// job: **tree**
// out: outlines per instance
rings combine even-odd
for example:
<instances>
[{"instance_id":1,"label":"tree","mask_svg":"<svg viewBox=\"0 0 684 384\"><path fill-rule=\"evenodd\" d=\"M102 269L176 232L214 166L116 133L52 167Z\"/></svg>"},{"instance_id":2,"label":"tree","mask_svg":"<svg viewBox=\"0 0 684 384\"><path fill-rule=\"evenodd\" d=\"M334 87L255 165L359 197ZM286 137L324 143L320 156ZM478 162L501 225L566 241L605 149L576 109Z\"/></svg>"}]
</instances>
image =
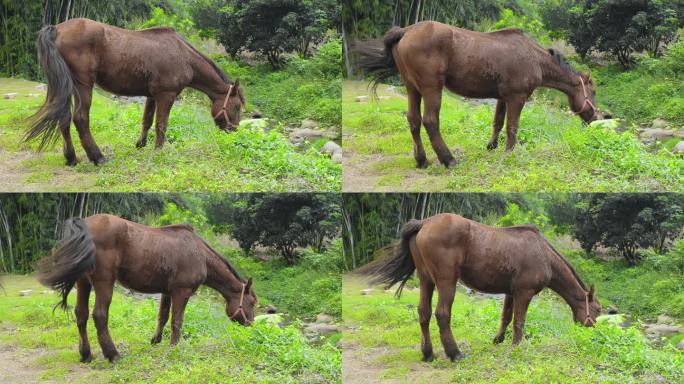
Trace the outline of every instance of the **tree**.
<instances>
[{"instance_id":1,"label":"tree","mask_svg":"<svg viewBox=\"0 0 684 384\"><path fill-rule=\"evenodd\" d=\"M590 252L597 244L617 249L630 265L635 265L640 261L638 250L644 248L652 248L661 253L666 250L669 242L680 236L684 225L684 196L675 194L640 194L614 193L612 194L597 194L592 196L588 203L578 205L577 221L573 230L575 236L580 242L585 251Z\"/></svg>"},{"instance_id":2,"label":"tree","mask_svg":"<svg viewBox=\"0 0 684 384\"><path fill-rule=\"evenodd\" d=\"M288 193L270 194L232 195L227 198L218 197L210 201L206 207L208 219L219 231L229 231L247 253L257 244L277 249L288 264L295 264L300 257L296 249L310 246L319 252L324 250L328 241L339 235L341 214L339 196L334 194Z\"/></svg>"},{"instance_id":3,"label":"tree","mask_svg":"<svg viewBox=\"0 0 684 384\"><path fill-rule=\"evenodd\" d=\"M678 0L586 0L576 1L574 7L568 0L548 0L543 4L541 14L548 26L567 38L583 59L593 49L611 54L625 69L633 64L632 53L646 51L655 56L659 56L661 46L672 41L676 35L677 27L679 23L678 12L681 8Z\"/></svg>"},{"instance_id":4,"label":"tree","mask_svg":"<svg viewBox=\"0 0 684 384\"><path fill-rule=\"evenodd\" d=\"M282 54L295 51L303 57L308 56L313 45L320 43L324 38L327 30L336 28L339 17L339 7L336 0L198 0L193 7L193 13L199 27L213 32L229 54L235 56L242 50L255 52L263 57L275 68L282 66ZM212 12L218 14L213 17Z\"/></svg>"}]
</instances>

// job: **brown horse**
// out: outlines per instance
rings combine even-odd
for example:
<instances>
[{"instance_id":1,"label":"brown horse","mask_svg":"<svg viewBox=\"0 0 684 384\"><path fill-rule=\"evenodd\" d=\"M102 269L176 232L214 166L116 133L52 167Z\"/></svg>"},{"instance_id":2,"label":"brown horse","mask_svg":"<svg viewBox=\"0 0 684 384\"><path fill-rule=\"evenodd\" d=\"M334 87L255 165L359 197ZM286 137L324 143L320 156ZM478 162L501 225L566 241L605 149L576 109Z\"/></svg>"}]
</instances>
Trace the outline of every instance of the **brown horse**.
<instances>
[{"instance_id":1,"label":"brown horse","mask_svg":"<svg viewBox=\"0 0 684 384\"><path fill-rule=\"evenodd\" d=\"M169 28L156 28L137 31L131 31L85 19L73 19L57 25L44 27L39 33L37 42L39 61L47 76L47 94L45 102L31 119L31 128L26 132L25 141L40 137L40 148L56 141L60 131L64 141L64 154L67 165L75 165L77 161L70 133L70 125L72 118L89 160L98 165L106 161L89 131L89 114L94 84L114 94L129 96L146 96L141 134L136 144L139 148L146 145L148 131L156 114L156 148L161 148L164 143L169 113L176 98L184 88L190 87L205 93L212 101L211 113L217 126L224 131L234 131L239 123L241 109L246 103L239 81L233 82L208 58L202 54L179 35ZM75 100L75 107L72 113L72 96Z\"/></svg>"},{"instance_id":2,"label":"brown horse","mask_svg":"<svg viewBox=\"0 0 684 384\"><path fill-rule=\"evenodd\" d=\"M495 228L452 214L440 214L422 221L412 220L406 223L401 230L401 239L397 245L384 249L388 256L377 260L360 269L360 273L374 276L372 283L400 284L396 294L400 296L403 286L416 270L420 283L419 319L422 332L422 351L424 360L428 361L434 359L429 329L432 307L433 289L437 288L439 295L435 315L440 331L440 335L446 354L452 361L463 357L455 342L450 328L451 312L457 280L476 290L488 293L505 294L501 324L493 343L502 343L507 326L514 316L513 335L513 345L517 345L522 339L526 314L531 298L545 288L550 288L559 294L571 308L574 320L586 326L593 326L601 309L593 287L588 289L572 267L550 244L534 226L527 225L503 228Z\"/></svg>"},{"instance_id":3,"label":"brown horse","mask_svg":"<svg viewBox=\"0 0 684 384\"><path fill-rule=\"evenodd\" d=\"M253 320L257 297L253 290L252 279L244 280L230 263L214 250L187 225L174 225L157 228L152 228L107 214L99 214L82 219L78 218L66 221L63 239L50 257L40 263L38 277L41 283L61 292L62 299L59 305L66 310L68 294L76 283L77 290L76 320L80 336L80 362L90 362L92 358L87 334L88 306L90 291L94 287L96 297L93 315L99 342L105 357L111 361L118 359L119 354L108 331L109 310L115 281L128 288L142 293L162 293L156 331L151 340L153 344L159 343L171 309L172 319L170 343L174 345L179 341L185 308L188 301L200 285L206 285L218 291L226 301L226 313L230 319L244 325L249 325Z\"/></svg>"},{"instance_id":4,"label":"brown horse","mask_svg":"<svg viewBox=\"0 0 684 384\"><path fill-rule=\"evenodd\" d=\"M384 37L384 46L380 48L373 42L361 42L356 44L354 49L360 56L359 66L372 77L372 88L374 93L379 82L399 73L408 92L408 110L407 117L414 142L414 155L419 169L428 166L420 134L421 122L425 127L432 146L440 161L447 167L457 164L439 132L439 118L443 87L462 96L473 98L494 98L498 100L494 114L493 133L487 147L490 151L498 146L498 137L506 118L507 139L505 148L510 151L515 145L520 113L526 101L537 87L547 87L557 89L568 95L570 108L587 123L601 116L596 106L594 84L589 75L577 72L554 50L544 48L526 36L519 29L508 29L487 33L475 32L427 20L404 28L393 27ZM421 119L421 100L425 101L424 112Z\"/></svg>"}]
</instances>

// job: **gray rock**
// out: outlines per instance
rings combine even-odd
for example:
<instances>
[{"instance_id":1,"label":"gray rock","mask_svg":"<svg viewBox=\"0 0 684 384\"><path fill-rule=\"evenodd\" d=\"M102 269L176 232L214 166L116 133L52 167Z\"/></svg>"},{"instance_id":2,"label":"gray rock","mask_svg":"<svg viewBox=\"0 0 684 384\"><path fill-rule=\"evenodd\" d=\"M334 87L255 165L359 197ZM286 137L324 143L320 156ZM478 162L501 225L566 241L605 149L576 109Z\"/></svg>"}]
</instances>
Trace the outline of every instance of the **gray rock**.
<instances>
[{"instance_id":1,"label":"gray rock","mask_svg":"<svg viewBox=\"0 0 684 384\"><path fill-rule=\"evenodd\" d=\"M356 102L367 102L369 99L369 97L367 96L357 96L355 99Z\"/></svg>"},{"instance_id":2,"label":"gray rock","mask_svg":"<svg viewBox=\"0 0 684 384\"><path fill-rule=\"evenodd\" d=\"M669 122L665 120L660 118L657 118L652 121L652 123L651 128L656 129L662 129L666 128L670 126L670 124Z\"/></svg>"},{"instance_id":3,"label":"gray rock","mask_svg":"<svg viewBox=\"0 0 684 384\"><path fill-rule=\"evenodd\" d=\"M332 155L331 159L336 163L341 164L343 160L343 157L341 152L340 152Z\"/></svg>"},{"instance_id":4,"label":"gray rock","mask_svg":"<svg viewBox=\"0 0 684 384\"><path fill-rule=\"evenodd\" d=\"M304 324L306 333L312 333L320 335L327 335L339 332L339 326L332 324L312 323Z\"/></svg>"},{"instance_id":5,"label":"gray rock","mask_svg":"<svg viewBox=\"0 0 684 384\"><path fill-rule=\"evenodd\" d=\"M334 321L334 319L332 316L322 313L320 315L319 313L316 317L315 323L330 323Z\"/></svg>"},{"instance_id":6,"label":"gray rock","mask_svg":"<svg viewBox=\"0 0 684 384\"><path fill-rule=\"evenodd\" d=\"M255 109L250 113L250 117L254 119L261 118L263 117L263 113L259 110L258 109Z\"/></svg>"},{"instance_id":7,"label":"gray rock","mask_svg":"<svg viewBox=\"0 0 684 384\"><path fill-rule=\"evenodd\" d=\"M306 141L313 141L325 138L332 139L336 136L335 133L333 133L321 130L306 128L298 128L300 129L295 129L290 132L289 139L294 144L300 144Z\"/></svg>"},{"instance_id":8,"label":"gray rock","mask_svg":"<svg viewBox=\"0 0 684 384\"><path fill-rule=\"evenodd\" d=\"M47 85L45 84L40 84L36 86L35 87L36 90L46 91L47 89Z\"/></svg>"},{"instance_id":9,"label":"gray rock","mask_svg":"<svg viewBox=\"0 0 684 384\"><path fill-rule=\"evenodd\" d=\"M606 309L607 313L612 315L614 314L618 314L618 308L613 305L609 305Z\"/></svg>"},{"instance_id":10,"label":"gray rock","mask_svg":"<svg viewBox=\"0 0 684 384\"><path fill-rule=\"evenodd\" d=\"M672 152L678 154L684 154L684 141L680 141L679 143L675 145L672 149Z\"/></svg>"},{"instance_id":11,"label":"gray rock","mask_svg":"<svg viewBox=\"0 0 684 384\"><path fill-rule=\"evenodd\" d=\"M676 346L678 349L683 350L684 350L684 339L682 339Z\"/></svg>"},{"instance_id":12,"label":"gray rock","mask_svg":"<svg viewBox=\"0 0 684 384\"><path fill-rule=\"evenodd\" d=\"M275 314L277 312L277 308L274 306L269 304L265 309L266 313L269 314Z\"/></svg>"},{"instance_id":13,"label":"gray rock","mask_svg":"<svg viewBox=\"0 0 684 384\"><path fill-rule=\"evenodd\" d=\"M8 93L4 95L4 99L15 99L18 95L18 93Z\"/></svg>"},{"instance_id":14,"label":"gray rock","mask_svg":"<svg viewBox=\"0 0 684 384\"><path fill-rule=\"evenodd\" d=\"M375 290L372 288L369 288L361 290L361 294L364 295L368 295L372 294Z\"/></svg>"},{"instance_id":15,"label":"gray rock","mask_svg":"<svg viewBox=\"0 0 684 384\"><path fill-rule=\"evenodd\" d=\"M660 337L673 335L684 332L683 328L672 325L662 324L645 324L644 327L646 333L652 335Z\"/></svg>"},{"instance_id":16,"label":"gray rock","mask_svg":"<svg viewBox=\"0 0 684 384\"><path fill-rule=\"evenodd\" d=\"M342 148L336 143L333 141L329 141L321 148L320 152L323 153L327 154L334 155L335 153L342 152Z\"/></svg>"},{"instance_id":17,"label":"gray rock","mask_svg":"<svg viewBox=\"0 0 684 384\"><path fill-rule=\"evenodd\" d=\"M646 128L640 133L640 137L643 139L666 140L668 140L674 137L674 131L660 128Z\"/></svg>"},{"instance_id":18,"label":"gray rock","mask_svg":"<svg viewBox=\"0 0 684 384\"><path fill-rule=\"evenodd\" d=\"M657 317L656 323L659 324L674 324L674 319L671 317L667 315L662 314Z\"/></svg>"},{"instance_id":19,"label":"gray rock","mask_svg":"<svg viewBox=\"0 0 684 384\"><path fill-rule=\"evenodd\" d=\"M308 119L309 118L302 120L301 124L300 125L300 129L314 129L318 128L318 122L314 121L316 120Z\"/></svg>"},{"instance_id":20,"label":"gray rock","mask_svg":"<svg viewBox=\"0 0 684 384\"><path fill-rule=\"evenodd\" d=\"M32 291L31 289L26 289L28 290L24 290L20 291L20 296L27 296L31 295Z\"/></svg>"}]
</instances>

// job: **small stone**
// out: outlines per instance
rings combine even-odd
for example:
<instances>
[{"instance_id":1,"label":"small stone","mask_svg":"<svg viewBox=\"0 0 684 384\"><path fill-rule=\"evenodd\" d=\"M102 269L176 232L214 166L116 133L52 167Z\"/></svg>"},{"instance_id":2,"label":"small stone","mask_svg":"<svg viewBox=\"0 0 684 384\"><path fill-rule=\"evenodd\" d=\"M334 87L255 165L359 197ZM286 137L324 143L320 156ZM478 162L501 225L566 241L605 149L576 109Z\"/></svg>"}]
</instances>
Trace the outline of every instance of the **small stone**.
<instances>
[{"instance_id":1,"label":"small stone","mask_svg":"<svg viewBox=\"0 0 684 384\"><path fill-rule=\"evenodd\" d=\"M676 346L678 349L683 350L684 350L684 339L682 339Z\"/></svg>"},{"instance_id":2,"label":"small stone","mask_svg":"<svg viewBox=\"0 0 684 384\"><path fill-rule=\"evenodd\" d=\"M671 317L667 315L662 314L657 317L657 324L672 324L674 323L674 319Z\"/></svg>"},{"instance_id":3,"label":"small stone","mask_svg":"<svg viewBox=\"0 0 684 384\"><path fill-rule=\"evenodd\" d=\"M20 296L27 296L31 295L32 291L31 289L26 289L28 290L24 290L20 291Z\"/></svg>"},{"instance_id":4,"label":"small stone","mask_svg":"<svg viewBox=\"0 0 684 384\"><path fill-rule=\"evenodd\" d=\"M266 313L269 314L275 314L277 312L277 308L274 306L269 304L265 309Z\"/></svg>"},{"instance_id":5,"label":"small stone","mask_svg":"<svg viewBox=\"0 0 684 384\"><path fill-rule=\"evenodd\" d=\"M607 313L613 315L618 313L618 308L613 305L609 305L606 309Z\"/></svg>"},{"instance_id":6,"label":"small stone","mask_svg":"<svg viewBox=\"0 0 684 384\"><path fill-rule=\"evenodd\" d=\"M356 102L367 102L369 99L369 97L367 96L357 96L355 99Z\"/></svg>"},{"instance_id":7,"label":"small stone","mask_svg":"<svg viewBox=\"0 0 684 384\"><path fill-rule=\"evenodd\" d=\"M316 120L308 119L309 118L302 120L300 127L300 129L316 129L318 126L318 122L314 121Z\"/></svg>"},{"instance_id":8,"label":"small stone","mask_svg":"<svg viewBox=\"0 0 684 384\"><path fill-rule=\"evenodd\" d=\"M660 118L657 118L652 121L652 125L651 127L655 129L662 129L666 128L670 126L670 124L669 122L665 120Z\"/></svg>"},{"instance_id":9,"label":"small stone","mask_svg":"<svg viewBox=\"0 0 684 384\"><path fill-rule=\"evenodd\" d=\"M374 291L374 289L370 288L365 289L361 290L361 294L364 295L369 295L373 293Z\"/></svg>"},{"instance_id":10,"label":"small stone","mask_svg":"<svg viewBox=\"0 0 684 384\"><path fill-rule=\"evenodd\" d=\"M684 141L680 141L679 143L675 145L672 149L672 152L676 154L684 154Z\"/></svg>"},{"instance_id":11,"label":"small stone","mask_svg":"<svg viewBox=\"0 0 684 384\"><path fill-rule=\"evenodd\" d=\"M4 95L4 99L15 99L18 95L18 93L8 93Z\"/></svg>"},{"instance_id":12,"label":"small stone","mask_svg":"<svg viewBox=\"0 0 684 384\"><path fill-rule=\"evenodd\" d=\"M45 84L40 84L34 87L37 90L46 91L47 89L47 85Z\"/></svg>"},{"instance_id":13,"label":"small stone","mask_svg":"<svg viewBox=\"0 0 684 384\"><path fill-rule=\"evenodd\" d=\"M335 153L331 158L333 162L340 164L342 163L343 158L342 153Z\"/></svg>"},{"instance_id":14,"label":"small stone","mask_svg":"<svg viewBox=\"0 0 684 384\"><path fill-rule=\"evenodd\" d=\"M648 335L649 334L662 337L663 336L668 336L683 332L684 330L676 326L664 324L645 324L644 327L646 328L645 331Z\"/></svg>"},{"instance_id":15,"label":"small stone","mask_svg":"<svg viewBox=\"0 0 684 384\"><path fill-rule=\"evenodd\" d=\"M330 323L334 321L333 317L329 315L323 313L316 315L316 319L315 322L318 323Z\"/></svg>"},{"instance_id":16,"label":"small stone","mask_svg":"<svg viewBox=\"0 0 684 384\"><path fill-rule=\"evenodd\" d=\"M255 109L251 112L250 117L254 119L261 118L263 117L263 113L259 110L257 109Z\"/></svg>"},{"instance_id":17,"label":"small stone","mask_svg":"<svg viewBox=\"0 0 684 384\"><path fill-rule=\"evenodd\" d=\"M342 149L338 144L333 141L329 141L321 148L320 152L323 153L332 155L338 152L342 152Z\"/></svg>"},{"instance_id":18,"label":"small stone","mask_svg":"<svg viewBox=\"0 0 684 384\"><path fill-rule=\"evenodd\" d=\"M314 333L320 335L328 335L334 333L339 332L339 328L337 325L331 324L310 323L305 325L305 331L308 333Z\"/></svg>"},{"instance_id":19,"label":"small stone","mask_svg":"<svg viewBox=\"0 0 684 384\"><path fill-rule=\"evenodd\" d=\"M668 140L674 137L674 131L669 130L660 128L647 128L640 133L640 137L644 139Z\"/></svg>"}]
</instances>

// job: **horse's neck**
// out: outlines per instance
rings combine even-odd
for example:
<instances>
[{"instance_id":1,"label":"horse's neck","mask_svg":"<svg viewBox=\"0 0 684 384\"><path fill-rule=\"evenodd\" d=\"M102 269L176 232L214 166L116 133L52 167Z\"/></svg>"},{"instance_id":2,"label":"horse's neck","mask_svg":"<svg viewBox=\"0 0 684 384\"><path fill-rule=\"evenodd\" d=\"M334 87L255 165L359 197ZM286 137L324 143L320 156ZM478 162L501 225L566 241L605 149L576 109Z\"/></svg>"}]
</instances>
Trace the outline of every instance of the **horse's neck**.
<instances>
[{"instance_id":1,"label":"horse's neck","mask_svg":"<svg viewBox=\"0 0 684 384\"><path fill-rule=\"evenodd\" d=\"M221 293L225 297L230 297L241 291L242 283L234 273L220 260L218 260L218 256L211 254L206 259L207 277L205 284Z\"/></svg>"},{"instance_id":2,"label":"horse's neck","mask_svg":"<svg viewBox=\"0 0 684 384\"><path fill-rule=\"evenodd\" d=\"M225 96L228 91L229 85L224 81L210 64L200 56L197 54L193 61L192 66L195 72L192 83L189 85L193 88L205 93L212 101Z\"/></svg>"},{"instance_id":3,"label":"horse's neck","mask_svg":"<svg viewBox=\"0 0 684 384\"><path fill-rule=\"evenodd\" d=\"M568 69L563 67L549 56L542 61L542 86L545 87L556 89L565 93L566 95L571 96L576 92L576 88L578 81L578 75Z\"/></svg>"},{"instance_id":4,"label":"horse's neck","mask_svg":"<svg viewBox=\"0 0 684 384\"><path fill-rule=\"evenodd\" d=\"M578 280L567 265L562 260L558 260L553 268L553 276L549 285L549 287L557 293L567 302L570 307L575 308L579 303L583 302L587 291L583 288Z\"/></svg>"}]
</instances>

